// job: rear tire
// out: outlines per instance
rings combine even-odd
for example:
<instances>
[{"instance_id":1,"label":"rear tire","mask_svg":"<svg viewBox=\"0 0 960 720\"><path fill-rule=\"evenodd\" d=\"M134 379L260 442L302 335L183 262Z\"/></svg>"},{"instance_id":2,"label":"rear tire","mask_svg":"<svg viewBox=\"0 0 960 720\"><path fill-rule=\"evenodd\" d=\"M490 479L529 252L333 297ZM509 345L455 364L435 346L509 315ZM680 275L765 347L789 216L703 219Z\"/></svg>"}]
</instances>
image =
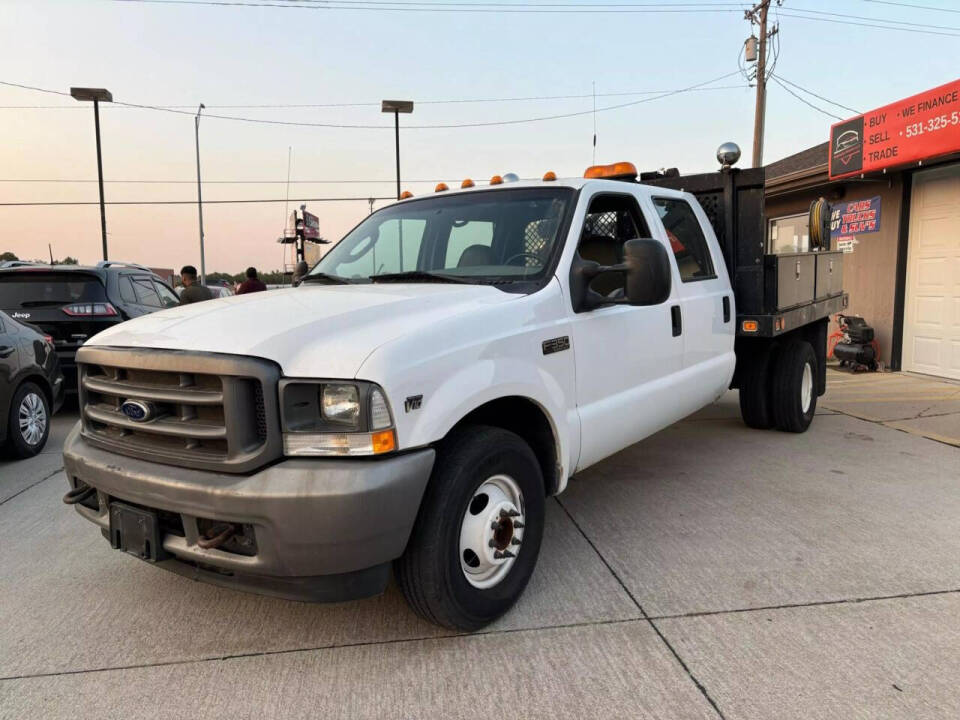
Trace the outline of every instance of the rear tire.
<instances>
[{"instance_id":1,"label":"rear tire","mask_svg":"<svg viewBox=\"0 0 960 720\"><path fill-rule=\"evenodd\" d=\"M800 340L793 340L778 352L773 371L772 384L772 412L774 423L779 430L789 432L802 433L808 428L814 416L817 402L817 388L818 366L815 353L810 343Z\"/></svg>"},{"instance_id":2,"label":"rear tire","mask_svg":"<svg viewBox=\"0 0 960 720\"><path fill-rule=\"evenodd\" d=\"M771 368L773 364L775 348L774 343L765 343L751 357L740 379L739 400L742 419L747 426L756 429L770 429L773 424L770 399L771 395Z\"/></svg>"},{"instance_id":3,"label":"rear tire","mask_svg":"<svg viewBox=\"0 0 960 720\"><path fill-rule=\"evenodd\" d=\"M13 457L22 459L32 457L39 453L45 445L49 435L50 425L50 405L44 392L34 382L24 382L15 391L8 411L7 446L10 453Z\"/></svg>"},{"instance_id":4,"label":"rear tire","mask_svg":"<svg viewBox=\"0 0 960 720\"><path fill-rule=\"evenodd\" d=\"M412 608L425 619L453 630L475 631L503 615L522 594L534 570L542 538L545 503L545 488L540 466L530 447L519 436L499 428L476 425L455 430L439 447L432 476L424 496L405 554L395 562L394 570L401 589ZM503 550L495 549L493 536L480 543L463 545L473 526L480 533L503 517L506 529L495 537ZM504 495L494 486L490 497L496 496L499 504L477 501L491 482L505 488ZM512 506L508 499L512 490L519 504L518 515L501 514L496 508ZM508 550L514 557L493 559L493 553ZM515 518L519 526L515 530L512 524Z\"/></svg>"}]
</instances>

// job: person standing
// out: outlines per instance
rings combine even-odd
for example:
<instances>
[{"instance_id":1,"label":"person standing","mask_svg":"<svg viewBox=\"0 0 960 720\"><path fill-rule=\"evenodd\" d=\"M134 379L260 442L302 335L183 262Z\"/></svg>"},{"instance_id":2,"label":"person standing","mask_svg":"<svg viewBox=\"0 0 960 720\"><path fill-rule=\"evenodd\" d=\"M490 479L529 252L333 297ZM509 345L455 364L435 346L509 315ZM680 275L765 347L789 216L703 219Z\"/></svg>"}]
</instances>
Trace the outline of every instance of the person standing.
<instances>
[{"instance_id":1,"label":"person standing","mask_svg":"<svg viewBox=\"0 0 960 720\"><path fill-rule=\"evenodd\" d=\"M236 294L240 295L254 292L258 292L267 290L266 286L258 277L257 270L253 267L248 267L246 271L246 280L240 284Z\"/></svg>"},{"instance_id":2,"label":"person standing","mask_svg":"<svg viewBox=\"0 0 960 720\"><path fill-rule=\"evenodd\" d=\"M181 270L181 280L184 288L180 294L180 299L179 304L184 305L212 299L213 295L209 288L203 285L197 284L197 271L195 267L191 265L186 265Z\"/></svg>"}]
</instances>

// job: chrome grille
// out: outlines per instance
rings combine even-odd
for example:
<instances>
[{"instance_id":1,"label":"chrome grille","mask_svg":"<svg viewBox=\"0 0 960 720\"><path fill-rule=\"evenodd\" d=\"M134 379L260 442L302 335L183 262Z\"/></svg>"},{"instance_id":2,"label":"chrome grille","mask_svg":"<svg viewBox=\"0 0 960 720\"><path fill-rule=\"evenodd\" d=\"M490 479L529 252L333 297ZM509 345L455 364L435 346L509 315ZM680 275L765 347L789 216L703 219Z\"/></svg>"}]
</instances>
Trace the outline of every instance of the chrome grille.
<instances>
[{"instance_id":1,"label":"chrome grille","mask_svg":"<svg viewBox=\"0 0 960 720\"><path fill-rule=\"evenodd\" d=\"M281 454L276 401L278 370L271 362L251 358L180 351L82 348L77 357L80 374L80 396L84 436L92 442L118 452L169 464L231 472L245 472L272 460ZM150 403L155 410L155 416L145 421L131 419L120 408L128 399Z\"/></svg>"}]
</instances>

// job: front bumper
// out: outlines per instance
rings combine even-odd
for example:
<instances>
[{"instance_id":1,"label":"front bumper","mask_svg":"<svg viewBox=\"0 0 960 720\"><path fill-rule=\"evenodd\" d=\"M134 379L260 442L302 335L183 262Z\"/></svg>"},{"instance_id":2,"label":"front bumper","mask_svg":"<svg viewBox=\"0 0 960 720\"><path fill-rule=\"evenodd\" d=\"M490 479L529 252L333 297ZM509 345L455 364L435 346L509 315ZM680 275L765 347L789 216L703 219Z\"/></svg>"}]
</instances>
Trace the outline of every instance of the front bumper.
<instances>
[{"instance_id":1,"label":"front bumper","mask_svg":"<svg viewBox=\"0 0 960 720\"><path fill-rule=\"evenodd\" d=\"M97 489L96 501L76 505L77 511L108 534L110 502L117 500L164 512L182 523L175 531L164 531L161 546L172 558L159 561L157 565L197 579L225 586L299 600L336 601L381 593L389 576L389 562L404 552L434 460L434 450L426 449L382 459L288 459L248 475L198 471L122 456L94 447L82 437L79 423L68 436L64 448L64 465L71 489L83 483ZM198 547L199 525L204 519L252 526L255 537L255 554L251 555Z\"/></svg>"}]
</instances>

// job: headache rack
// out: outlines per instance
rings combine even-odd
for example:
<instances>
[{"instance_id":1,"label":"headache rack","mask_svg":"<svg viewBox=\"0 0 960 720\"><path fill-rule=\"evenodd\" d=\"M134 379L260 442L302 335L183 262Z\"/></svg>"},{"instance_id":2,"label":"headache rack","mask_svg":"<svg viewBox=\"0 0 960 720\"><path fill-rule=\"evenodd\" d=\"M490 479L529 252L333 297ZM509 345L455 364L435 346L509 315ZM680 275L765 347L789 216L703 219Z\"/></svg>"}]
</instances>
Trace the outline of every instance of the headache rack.
<instances>
[{"instance_id":1,"label":"headache rack","mask_svg":"<svg viewBox=\"0 0 960 720\"><path fill-rule=\"evenodd\" d=\"M843 253L839 251L817 250L796 253L776 254L766 252L765 172L763 168L744 169L726 168L717 172L683 176L673 170L662 173L643 173L639 178L641 183L685 191L694 195L702 206L719 241L734 291L737 311L737 335L751 337L773 337L825 318L847 307L848 297L842 290ZM826 223L822 231L829 238L829 212L818 221Z\"/></svg>"}]
</instances>

